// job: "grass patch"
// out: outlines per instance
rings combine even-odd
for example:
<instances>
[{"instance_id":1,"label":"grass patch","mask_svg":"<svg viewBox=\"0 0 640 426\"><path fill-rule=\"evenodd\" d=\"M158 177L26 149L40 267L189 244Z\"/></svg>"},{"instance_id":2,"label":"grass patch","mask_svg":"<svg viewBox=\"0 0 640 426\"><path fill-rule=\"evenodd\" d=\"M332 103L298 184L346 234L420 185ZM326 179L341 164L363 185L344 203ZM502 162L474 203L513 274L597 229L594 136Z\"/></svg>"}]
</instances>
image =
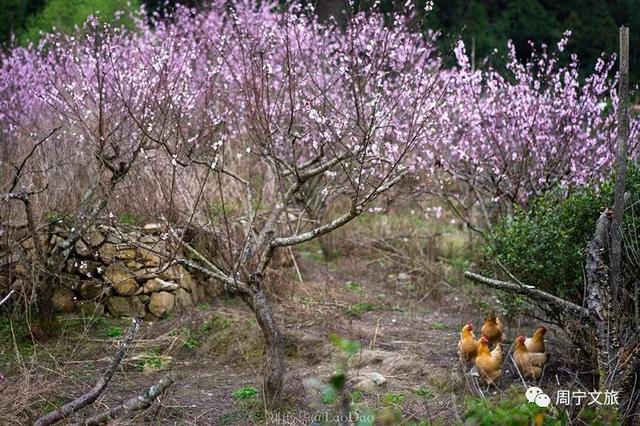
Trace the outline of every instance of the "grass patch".
<instances>
[{"instance_id":1,"label":"grass patch","mask_svg":"<svg viewBox=\"0 0 640 426\"><path fill-rule=\"evenodd\" d=\"M345 284L345 288L350 291L357 292L362 292L364 288L365 287L361 284L357 282L353 281L349 281Z\"/></svg>"},{"instance_id":2,"label":"grass patch","mask_svg":"<svg viewBox=\"0 0 640 426\"><path fill-rule=\"evenodd\" d=\"M255 399L259 393L258 389L254 387L250 386L245 387L237 388L232 393L233 398L237 400L242 400Z\"/></svg>"},{"instance_id":3,"label":"grass patch","mask_svg":"<svg viewBox=\"0 0 640 426\"><path fill-rule=\"evenodd\" d=\"M432 329L437 330L445 330L449 327L444 323L440 322L435 322L431 324Z\"/></svg>"},{"instance_id":4,"label":"grass patch","mask_svg":"<svg viewBox=\"0 0 640 426\"><path fill-rule=\"evenodd\" d=\"M376 306L370 303L362 302L361 303L357 303L351 306L348 311L349 315L355 318L361 318L364 313L369 312L376 310Z\"/></svg>"},{"instance_id":5,"label":"grass patch","mask_svg":"<svg viewBox=\"0 0 640 426\"><path fill-rule=\"evenodd\" d=\"M405 398L405 395L400 393L387 393L386 395L385 393L383 400L384 404L389 405L400 405L404 402Z\"/></svg>"},{"instance_id":6,"label":"grass patch","mask_svg":"<svg viewBox=\"0 0 640 426\"><path fill-rule=\"evenodd\" d=\"M119 338L123 337L124 333L122 328L118 326L112 326L114 327L109 327L105 332L105 336L109 338Z\"/></svg>"},{"instance_id":7,"label":"grass patch","mask_svg":"<svg viewBox=\"0 0 640 426\"><path fill-rule=\"evenodd\" d=\"M430 389L425 386L421 386L418 388L413 390L413 393L417 396L424 399L430 399L434 398L434 394Z\"/></svg>"}]
</instances>

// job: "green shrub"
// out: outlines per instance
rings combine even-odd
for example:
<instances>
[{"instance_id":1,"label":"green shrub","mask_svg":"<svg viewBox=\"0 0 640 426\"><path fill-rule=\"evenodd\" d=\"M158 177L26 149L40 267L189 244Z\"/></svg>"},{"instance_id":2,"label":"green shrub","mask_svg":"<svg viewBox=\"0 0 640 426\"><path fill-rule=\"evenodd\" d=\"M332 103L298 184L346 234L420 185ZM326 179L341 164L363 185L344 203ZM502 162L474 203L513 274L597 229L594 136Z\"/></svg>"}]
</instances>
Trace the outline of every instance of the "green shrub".
<instances>
[{"instance_id":1,"label":"green shrub","mask_svg":"<svg viewBox=\"0 0 640 426\"><path fill-rule=\"evenodd\" d=\"M583 273L586 245L594 234L596 221L604 207L612 205L612 178L597 187L591 186L573 189L567 197L560 188L548 191L535 199L528 210L519 210L512 216L506 217L496 225L494 239L487 245L486 252L489 268L501 274L503 267L525 284L535 286L543 290L575 302L581 302L583 293ZM629 167L626 188L633 200L640 198L640 171L635 167ZM635 224L628 210L624 218L627 228Z\"/></svg>"}]
</instances>

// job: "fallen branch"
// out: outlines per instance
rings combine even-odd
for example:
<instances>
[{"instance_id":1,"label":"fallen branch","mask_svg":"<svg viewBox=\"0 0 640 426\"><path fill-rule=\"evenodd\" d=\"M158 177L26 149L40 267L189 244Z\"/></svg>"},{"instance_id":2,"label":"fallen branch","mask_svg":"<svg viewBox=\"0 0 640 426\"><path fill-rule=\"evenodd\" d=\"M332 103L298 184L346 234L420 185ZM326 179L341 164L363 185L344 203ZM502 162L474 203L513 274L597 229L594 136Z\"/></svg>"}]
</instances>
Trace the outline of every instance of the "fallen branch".
<instances>
[{"instance_id":1,"label":"fallen branch","mask_svg":"<svg viewBox=\"0 0 640 426\"><path fill-rule=\"evenodd\" d=\"M48 414L35 421L34 426L46 426L54 424L94 402L107 387L123 359L127 349L134 337L139 327L139 319L134 319L128 330L126 335L121 343L112 363L95 385L88 392Z\"/></svg>"},{"instance_id":2,"label":"fallen branch","mask_svg":"<svg viewBox=\"0 0 640 426\"><path fill-rule=\"evenodd\" d=\"M464 276L470 280L484 284L494 288L512 293L523 295L537 301L541 301L589 319L592 319L591 311L583 307L538 289L532 286L518 284L494 279L482 276L478 274L469 271L465 271Z\"/></svg>"},{"instance_id":3,"label":"fallen branch","mask_svg":"<svg viewBox=\"0 0 640 426\"><path fill-rule=\"evenodd\" d=\"M102 425L123 415L123 414L148 408L174 381L173 373L168 373L156 384L148 388L142 393L126 400L114 407L108 410L91 417L77 424L79 425L88 426Z\"/></svg>"}]
</instances>

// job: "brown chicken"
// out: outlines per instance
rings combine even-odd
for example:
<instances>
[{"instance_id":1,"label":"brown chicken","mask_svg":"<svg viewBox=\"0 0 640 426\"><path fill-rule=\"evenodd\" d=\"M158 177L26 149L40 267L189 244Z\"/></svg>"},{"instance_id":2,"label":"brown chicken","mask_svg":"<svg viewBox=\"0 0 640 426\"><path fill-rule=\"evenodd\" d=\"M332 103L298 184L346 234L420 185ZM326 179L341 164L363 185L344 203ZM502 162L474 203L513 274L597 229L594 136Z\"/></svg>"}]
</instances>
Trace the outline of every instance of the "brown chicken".
<instances>
[{"instance_id":1,"label":"brown chicken","mask_svg":"<svg viewBox=\"0 0 640 426\"><path fill-rule=\"evenodd\" d=\"M492 348L497 344L503 342L505 338L503 332L503 325L500 319L491 313L487 317L481 329L482 336L486 336L489 342L489 347Z\"/></svg>"},{"instance_id":2,"label":"brown chicken","mask_svg":"<svg viewBox=\"0 0 640 426\"><path fill-rule=\"evenodd\" d=\"M499 342L494 349L490 350L489 345L489 341L486 336L482 336L479 341L477 349L477 355L475 361L477 370L481 377L485 380L487 384L492 384L501 376L502 368L501 370L503 358L501 345Z\"/></svg>"},{"instance_id":3,"label":"brown chicken","mask_svg":"<svg viewBox=\"0 0 640 426\"><path fill-rule=\"evenodd\" d=\"M473 331L473 324L469 322L463 326L460 335L460 340L458 344L458 352L461 362L465 363L474 361L476 357L478 343L475 338Z\"/></svg>"},{"instance_id":4,"label":"brown chicken","mask_svg":"<svg viewBox=\"0 0 640 426\"><path fill-rule=\"evenodd\" d=\"M530 352L525 345L526 337L521 335L515 340L514 359L517 366L522 375L526 378L538 379L542 374L544 365L548 362L549 356L547 353L542 352L538 353Z\"/></svg>"},{"instance_id":5,"label":"brown chicken","mask_svg":"<svg viewBox=\"0 0 640 426\"><path fill-rule=\"evenodd\" d=\"M540 325L535 331L532 337L525 339L525 346L529 352L538 353L544 353L545 349L544 336L547 331L546 327Z\"/></svg>"}]
</instances>

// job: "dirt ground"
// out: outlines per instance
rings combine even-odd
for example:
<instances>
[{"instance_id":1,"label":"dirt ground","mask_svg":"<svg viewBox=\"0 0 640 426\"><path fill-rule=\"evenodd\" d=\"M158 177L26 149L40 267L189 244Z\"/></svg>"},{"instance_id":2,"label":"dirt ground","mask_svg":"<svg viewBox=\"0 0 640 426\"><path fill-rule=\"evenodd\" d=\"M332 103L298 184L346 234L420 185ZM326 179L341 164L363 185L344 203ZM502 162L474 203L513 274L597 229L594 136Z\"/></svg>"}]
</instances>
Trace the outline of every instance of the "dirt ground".
<instances>
[{"instance_id":1,"label":"dirt ground","mask_svg":"<svg viewBox=\"0 0 640 426\"><path fill-rule=\"evenodd\" d=\"M486 290L452 285L434 278L431 284L417 286L412 273L399 272L383 264L346 256L330 263L298 258L299 274L292 268L274 272L278 278L270 290L270 298L287 341L287 375L285 379L285 404L278 413L265 414L261 397L261 368L263 345L260 332L250 311L239 299L229 297L200 305L189 312L172 313L169 318L154 323L143 322L136 340L110 386L96 402L82 412L83 417L101 411L155 383L171 369L177 380L160 399L147 410L119 420L114 424L246 425L257 424L331 424L335 411L335 403L323 393L329 378L340 365L346 365L353 402L362 424L374 414L376 424L457 424L464 415L462 403L470 391L457 357L457 344L460 326L470 320L479 328L484 314L470 301L477 295L490 304L495 300ZM6 377L0 384L0 424L30 424L35 416L62 404L89 388L109 364L129 320L61 316L62 334L54 342L34 344L25 337L17 319L3 325L3 342L0 366ZM524 393L523 386L507 362L498 389L490 389L487 394L506 392ZM328 337L333 334L360 343L360 350L348 358ZM536 323L525 319L508 325L507 342L512 342L518 331L530 333ZM374 385L363 378L369 373L380 373L386 382ZM545 374L545 381L553 382L563 375L561 366L555 365L553 374ZM561 355L554 357L556 363L563 362Z\"/></svg>"}]
</instances>

